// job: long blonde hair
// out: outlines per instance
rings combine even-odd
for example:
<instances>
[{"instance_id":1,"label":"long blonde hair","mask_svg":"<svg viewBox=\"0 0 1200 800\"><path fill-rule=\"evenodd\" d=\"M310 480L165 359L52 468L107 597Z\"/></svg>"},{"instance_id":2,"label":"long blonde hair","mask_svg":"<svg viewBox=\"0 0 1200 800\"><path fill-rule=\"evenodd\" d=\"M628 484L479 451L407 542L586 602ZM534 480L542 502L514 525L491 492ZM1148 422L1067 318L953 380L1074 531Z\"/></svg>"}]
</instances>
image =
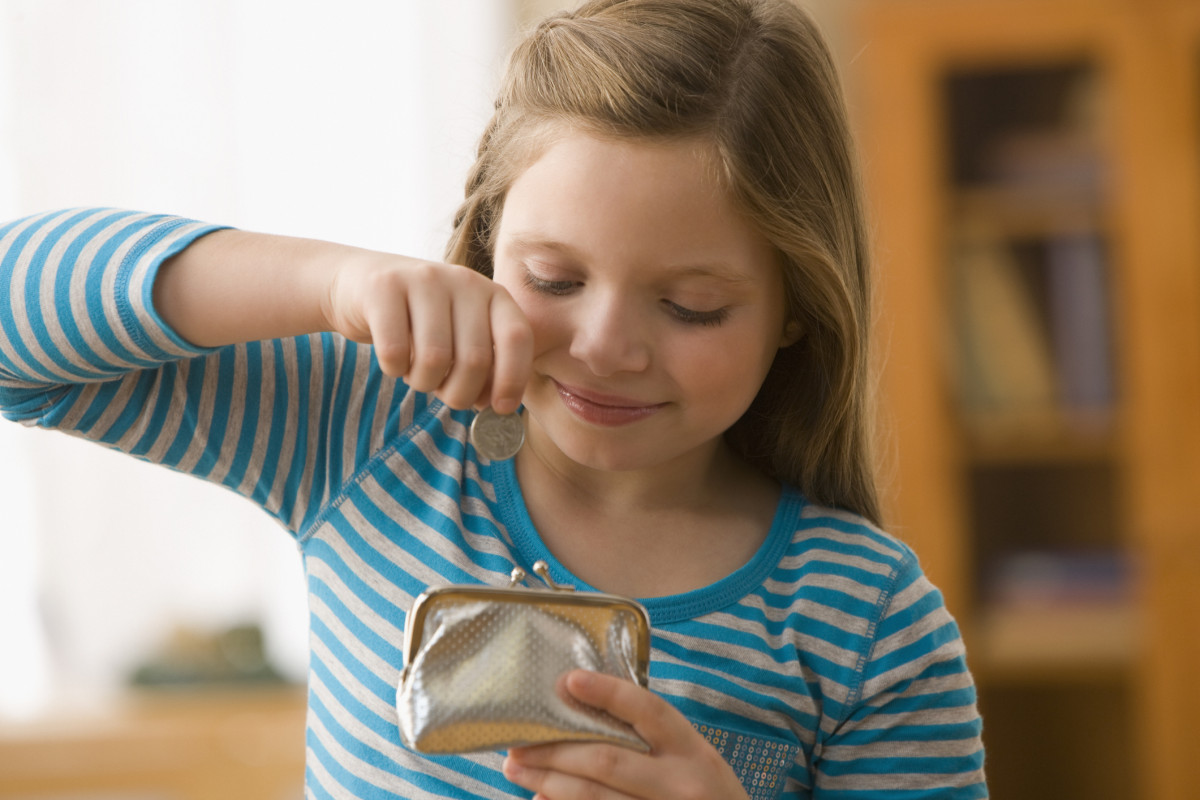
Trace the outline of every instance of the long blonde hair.
<instances>
[{"instance_id":1,"label":"long blonde hair","mask_svg":"<svg viewBox=\"0 0 1200 800\"><path fill-rule=\"evenodd\" d=\"M871 450L872 396L868 350L870 318L870 263L856 160L835 66L819 32L807 15L787 0L589 0L576 9L547 17L514 49L498 95L495 112L483 134L446 254L448 260L491 275L494 238L509 185L545 149L546 131L563 125L605 136L633 139L701 138L713 146L721 179L738 205L781 254L789 319L799 322L804 336L779 352L751 408L726 435L741 456L771 476L798 486L812 501L850 510L878 523L880 516Z\"/></svg>"}]
</instances>

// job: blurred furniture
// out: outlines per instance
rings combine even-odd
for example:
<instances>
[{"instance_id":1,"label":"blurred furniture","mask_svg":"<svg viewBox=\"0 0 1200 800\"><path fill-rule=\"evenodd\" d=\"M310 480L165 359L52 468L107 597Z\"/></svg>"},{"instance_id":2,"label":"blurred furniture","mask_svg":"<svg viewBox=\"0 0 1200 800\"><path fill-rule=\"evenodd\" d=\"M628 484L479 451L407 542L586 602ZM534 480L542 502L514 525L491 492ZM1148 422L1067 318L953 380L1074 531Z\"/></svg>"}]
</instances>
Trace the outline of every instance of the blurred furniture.
<instances>
[{"instance_id":1,"label":"blurred furniture","mask_svg":"<svg viewBox=\"0 0 1200 800\"><path fill-rule=\"evenodd\" d=\"M305 692L296 688L218 690L166 690L134 692L111 709L25 724L0 726L0 798L31 800L297 800L303 796L305 742Z\"/></svg>"},{"instance_id":2,"label":"blurred furniture","mask_svg":"<svg viewBox=\"0 0 1200 800\"><path fill-rule=\"evenodd\" d=\"M993 797L1183 800L1200 796L1200 548L1200 3L1190 0L861 0L854 5L851 88L877 237L881 290L880 344L888 351L883 376L891 528L913 545L962 625L980 689Z\"/></svg>"}]
</instances>

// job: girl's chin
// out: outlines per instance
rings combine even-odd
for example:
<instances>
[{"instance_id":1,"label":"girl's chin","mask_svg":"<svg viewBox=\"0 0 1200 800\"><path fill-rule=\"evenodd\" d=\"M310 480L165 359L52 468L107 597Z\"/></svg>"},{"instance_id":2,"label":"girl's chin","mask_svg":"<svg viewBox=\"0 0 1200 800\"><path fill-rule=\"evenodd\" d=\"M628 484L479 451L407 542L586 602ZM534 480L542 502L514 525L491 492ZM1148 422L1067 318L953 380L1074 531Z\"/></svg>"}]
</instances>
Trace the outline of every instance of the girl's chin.
<instances>
[{"instance_id":1,"label":"girl's chin","mask_svg":"<svg viewBox=\"0 0 1200 800\"><path fill-rule=\"evenodd\" d=\"M623 437L615 436L611 430L600 429L586 430L564 430L552 424L546 428L534 422L530 427L526 448L541 452L553 458L561 458L580 467L602 471L627 471L656 466L662 462L662 451L649 446L646 441L620 441Z\"/></svg>"}]
</instances>

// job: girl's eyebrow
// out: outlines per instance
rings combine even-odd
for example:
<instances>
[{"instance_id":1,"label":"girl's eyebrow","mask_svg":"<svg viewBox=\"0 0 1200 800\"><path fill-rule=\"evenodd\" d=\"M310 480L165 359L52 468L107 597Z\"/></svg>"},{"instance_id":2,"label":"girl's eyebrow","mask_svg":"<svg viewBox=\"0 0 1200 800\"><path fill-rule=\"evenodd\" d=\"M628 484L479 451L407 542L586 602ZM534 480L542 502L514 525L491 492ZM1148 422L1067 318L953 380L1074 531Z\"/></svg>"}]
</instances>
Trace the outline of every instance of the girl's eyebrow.
<instances>
[{"instance_id":1,"label":"girl's eyebrow","mask_svg":"<svg viewBox=\"0 0 1200 800\"><path fill-rule=\"evenodd\" d=\"M574 248L560 241L546 237L530 234L515 234L510 237L511 244L515 248L523 251L534 250L549 250L573 258L579 258L581 254Z\"/></svg>"},{"instance_id":2,"label":"girl's eyebrow","mask_svg":"<svg viewBox=\"0 0 1200 800\"><path fill-rule=\"evenodd\" d=\"M708 262L696 264L681 264L667 267L676 277L694 277L714 279L733 284L740 284L753 283L755 279L732 265L725 262Z\"/></svg>"},{"instance_id":3,"label":"girl's eyebrow","mask_svg":"<svg viewBox=\"0 0 1200 800\"><path fill-rule=\"evenodd\" d=\"M726 261L714 261L710 262L666 264L664 270L670 272L672 278L684 278L691 277L717 279L730 284L752 283L755 279ZM578 250L566 243L551 238L527 234L516 234L510 237L511 246L520 251L542 250L554 252L576 262L581 262L586 260Z\"/></svg>"}]
</instances>

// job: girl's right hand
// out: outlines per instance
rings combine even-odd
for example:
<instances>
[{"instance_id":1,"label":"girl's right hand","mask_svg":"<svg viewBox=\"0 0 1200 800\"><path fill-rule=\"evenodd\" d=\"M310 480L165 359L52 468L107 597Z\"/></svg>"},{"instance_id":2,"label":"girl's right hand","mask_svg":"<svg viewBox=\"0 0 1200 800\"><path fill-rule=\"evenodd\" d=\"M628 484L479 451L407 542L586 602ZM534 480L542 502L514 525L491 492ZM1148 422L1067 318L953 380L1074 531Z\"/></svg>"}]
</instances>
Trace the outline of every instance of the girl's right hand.
<instances>
[{"instance_id":1,"label":"girl's right hand","mask_svg":"<svg viewBox=\"0 0 1200 800\"><path fill-rule=\"evenodd\" d=\"M371 344L384 374L404 380L412 389L433 394L454 409L491 406L499 413L516 412L532 370L533 333L524 315L505 288L470 268L369 251L359 251L356 257L345 260L334 275L322 310L329 328L356 342Z\"/></svg>"}]
</instances>

